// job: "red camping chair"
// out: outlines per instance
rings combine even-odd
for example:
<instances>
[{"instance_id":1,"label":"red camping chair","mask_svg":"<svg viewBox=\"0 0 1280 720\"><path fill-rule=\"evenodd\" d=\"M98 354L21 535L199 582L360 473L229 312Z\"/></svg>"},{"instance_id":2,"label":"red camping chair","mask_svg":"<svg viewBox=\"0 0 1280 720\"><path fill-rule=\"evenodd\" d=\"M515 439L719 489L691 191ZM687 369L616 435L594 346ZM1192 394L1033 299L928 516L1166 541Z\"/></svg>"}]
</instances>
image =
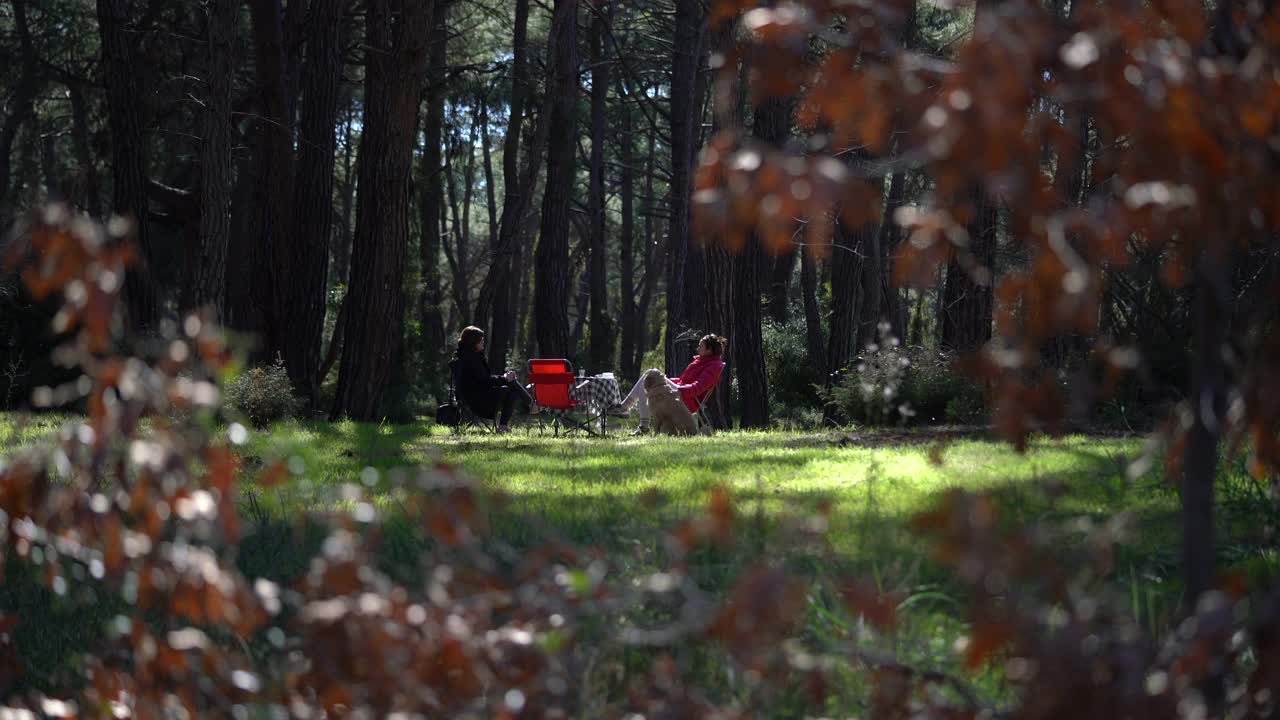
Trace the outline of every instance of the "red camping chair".
<instances>
[{"instance_id":1,"label":"red camping chair","mask_svg":"<svg viewBox=\"0 0 1280 720\"><path fill-rule=\"evenodd\" d=\"M567 433L582 431L595 435L589 426L589 420L583 421L570 416L581 403L571 398L570 392L576 380L571 363L565 359L530 359L528 379L532 386L535 401L545 408L553 411L553 427L558 437L562 421Z\"/></svg>"}]
</instances>

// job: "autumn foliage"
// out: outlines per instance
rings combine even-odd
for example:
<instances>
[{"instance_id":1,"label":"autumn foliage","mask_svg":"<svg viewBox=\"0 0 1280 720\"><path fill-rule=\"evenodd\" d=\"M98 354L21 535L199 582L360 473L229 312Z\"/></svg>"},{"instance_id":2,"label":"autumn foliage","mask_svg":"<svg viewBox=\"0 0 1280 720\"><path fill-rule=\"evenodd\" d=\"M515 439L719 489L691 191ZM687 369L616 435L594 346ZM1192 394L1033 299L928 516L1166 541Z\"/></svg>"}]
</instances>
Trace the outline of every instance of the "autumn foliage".
<instances>
[{"instance_id":1,"label":"autumn foliage","mask_svg":"<svg viewBox=\"0 0 1280 720\"><path fill-rule=\"evenodd\" d=\"M284 465L252 470L241 463L244 428L221 429L219 373L233 360L216 325L194 315L133 347L117 333L122 280L132 258L121 221L106 230L54 208L35 219L30 236L10 257L35 296L57 301L58 361L83 373L77 382L40 392L44 406L83 402L87 416L63 429L54 446L0 464L0 562L29 565L45 588L83 607L109 603L121 608L87 658L81 674L53 697L12 697L7 703L62 717L238 716L268 708L287 716L743 718L769 716L785 701L820 716L852 673L866 679L871 717L1274 717L1280 692L1280 595L1225 578L1168 638L1151 638L1107 587L1116 548L1131 530L1121 520L1083 529L1050 521L1010 528L990 495L955 493L913 523L966 592L963 613L973 629L963 650L967 670L999 669L1011 687L1007 706L989 707L964 677L910 665L845 637L818 650L802 630L812 592L829 592L882 633L894 632L899 599L865 577L811 578L756 556L718 597L697 586L691 557L734 548L743 522L727 492L713 493L704 512L670 530L662 544L669 567L631 583L601 551L554 542L514 551L489 532L488 499L451 466L424 468L390 478L424 544L421 583L394 578L375 562L386 514L353 482L340 511L317 518L325 537L305 573L288 585L243 575L235 566L236 549L252 523L241 516L246 486L270 487L289 479ZM1062 333L1091 334L1107 268L1124 267L1130 243L1172 247L1168 281L1212 281L1214 268L1256 245L1274 243L1280 220L1276 154L1280 95L1280 16L1260 2L1228 3L1213 23L1194 2L1076 4L1068 14L1018 0L979 3L975 37L949 62L922 56L900 42L908 4L812 2L767 8L724 0L711 4L717 21L742 20L745 41L775 52L754 67L754 96L795 95L800 120L828 138L806 150L762 145L732 126L710 142L695 179L698 226L734 248L754 231L767 248L789 243L803 218L809 247L820 253L836 215L851 225L875 216L881 200L870 161L912 163L933 179L931 202L899 215L910 234L895 273L905 283L935 277L937 264L964 257L975 197L995 198L1029 259L1024 267L998 281L998 337L969 361L997 399L997 424L1014 442L1061 417L1061 399L1038 371L1041 346ZM1280 457L1274 387L1280 338L1267 315L1245 317L1230 413L1219 420L1255 453L1257 473L1273 472ZM716 651L744 682L735 694L686 671L680 647ZM645 653L646 663L599 694L586 692L604 647ZM1095 354L1103 382L1133 365L1122 339L1102 338ZM820 517L789 526L787 540L832 560ZM1085 115L1111 151L1086 166L1074 119ZM0 679L23 668L5 633L24 619L0 616ZM1079 556L1064 554L1065 536L1084 532ZM835 156L852 144L865 150L856 163ZM832 48L816 61L809 48L817 36ZM990 270L967 260L966 269L990 282Z\"/></svg>"}]
</instances>

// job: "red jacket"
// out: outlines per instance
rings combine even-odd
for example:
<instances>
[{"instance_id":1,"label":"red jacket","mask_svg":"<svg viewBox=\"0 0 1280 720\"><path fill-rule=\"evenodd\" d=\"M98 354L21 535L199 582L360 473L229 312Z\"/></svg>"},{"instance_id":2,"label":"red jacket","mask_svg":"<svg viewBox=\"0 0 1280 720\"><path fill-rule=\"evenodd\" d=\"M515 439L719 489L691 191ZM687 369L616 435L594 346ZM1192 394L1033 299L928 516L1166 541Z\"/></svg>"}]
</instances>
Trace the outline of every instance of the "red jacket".
<instances>
[{"instance_id":1,"label":"red jacket","mask_svg":"<svg viewBox=\"0 0 1280 720\"><path fill-rule=\"evenodd\" d=\"M698 411L698 402L716 387L725 364L719 356L703 356L699 355L694 358L681 375L676 384L687 407L692 412Z\"/></svg>"}]
</instances>

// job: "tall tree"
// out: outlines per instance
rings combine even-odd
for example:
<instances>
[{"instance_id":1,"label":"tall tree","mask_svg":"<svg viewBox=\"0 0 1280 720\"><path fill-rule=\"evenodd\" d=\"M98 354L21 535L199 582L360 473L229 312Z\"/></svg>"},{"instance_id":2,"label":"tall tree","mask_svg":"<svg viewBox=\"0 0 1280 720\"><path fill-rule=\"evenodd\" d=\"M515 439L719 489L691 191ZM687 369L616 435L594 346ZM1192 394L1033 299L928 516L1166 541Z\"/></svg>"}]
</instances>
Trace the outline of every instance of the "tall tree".
<instances>
[{"instance_id":1,"label":"tall tree","mask_svg":"<svg viewBox=\"0 0 1280 720\"><path fill-rule=\"evenodd\" d=\"M800 252L801 274L801 289L806 328L806 344L807 356L815 376L822 382L827 377L825 347L818 296L819 276L816 256L806 249Z\"/></svg>"},{"instance_id":2,"label":"tall tree","mask_svg":"<svg viewBox=\"0 0 1280 720\"><path fill-rule=\"evenodd\" d=\"M504 188L503 203L499 224L497 245L492 254L489 271L480 290L474 319L478 324L491 326L487 339L490 363L496 366L505 364L506 355L518 329L516 307L523 278L518 274L523 256L520 240L521 228L531 202L533 178L536 174L542 150L539 132L528 149L525 167L520 166L520 153L525 107L529 92L528 59L528 40L529 0L516 0L514 12L513 47L508 122L504 139L502 163Z\"/></svg>"},{"instance_id":3,"label":"tall tree","mask_svg":"<svg viewBox=\"0 0 1280 720\"><path fill-rule=\"evenodd\" d=\"M623 376L629 378L638 377L640 371L637 350L640 333L636 299L635 228L635 152L634 121L629 107L630 99L624 83L619 79L617 83L617 94L622 108L618 138L620 216L620 363Z\"/></svg>"},{"instance_id":4,"label":"tall tree","mask_svg":"<svg viewBox=\"0 0 1280 720\"><path fill-rule=\"evenodd\" d=\"M774 259L771 265L768 306L769 316L775 323L783 324L789 320L789 308L792 280L795 270L798 257L796 249L788 249L785 253Z\"/></svg>"},{"instance_id":5,"label":"tall tree","mask_svg":"<svg viewBox=\"0 0 1280 720\"><path fill-rule=\"evenodd\" d=\"M578 0L555 0L551 44L554 49L548 96L552 98L546 181L540 231L535 258L535 329L538 353L551 357L568 357L571 351L567 312L569 284L568 239L571 229L569 211L573 188L576 141L577 100L579 91L577 42Z\"/></svg>"},{"instance_id":6,"label":"tall tree","mask_svg":"<svg viewBox=\"0 0 1280 720\"><path fill-rule=\"evenodd\" d=\"M665 348L665 360L668 368L677 368L691 353L691 346L686 339L682 339L688 312L685 302L685 270L690 251L689 221L693 154L695 114L699 109L695 100L697 75L700 57L699 44L703 19L699 0L675 0L675 30L672 54L670 114L671 140L671 196L667 259L667 330Z\"/></svg>"},{"instance_id":7,"label":"tall tree","mask_svg":"<svg viewBox=\"0 0 1280 720\"><path fill-rule=\"evenodd\" d=\"M969 242L968 251L953 258L947 265L943 290L940 343L944 348L960 353L972 352L983 346L992 337L993 306L993 287L998 209L982 187L975 187L971 192L971 219L965 224Z\"/></svg>"},{"instance_id":8,"label":"tall tree","mask_svg":"<svg viewBox=\"0 0 1280 720\"><path fill-rule=\"evenodd\" d=\"M874 243L876 236L875 224L852 226L842 218L836 218L830 268L831 307L825 368L828 373L836 373L848 367L860 349L858 343L860 285L865 248ZM865 151L858 150L850 153L850 164L863 165L868 157Z\"/></svg>"},{"instance_id":9,"label":"tall tree","mask_svg":"<svg viewBox=\"0 0 1280 720\"><path fill-rule=\"evenodd\" d=\"M91 217L98 217L101 213L101 192L97 167L94 161L91 146L88 103L86 97L86 83L78 79L72 79L67 82L68 98L72 112L72 139L76 162L79 167L81 193L80 204Z\"/></svg>"},{"instance_id":10,"label":"tall tree","mask_svg":"<svg viewBox=\"0 0 1280 720\"><path fill-rule=\"evenodd\" d=\"M147 163L139 116L141 100L136 81L139 70L135 63L128 25L134 11L130 0L97 0L97 9L112 147L113 212L131 220L139 256L137 264L126 274L124 294L131 327L144 332L154 328L158 320L159 307L154 283L150 275L154 255L147 221Z\"/></svg>"},{"instance_id":11,"label":"tall tree","mask_svg":"<svg viewBox=\"0 0 1280 720\"><path fill-rule=\"evenodd\" d=\"M216 315L221 315L226 294L226 265L231 227L231 206L233 183L231 159L233 70L235 51L234 47L240 4L237 0L212 0L209 4L206 30L208 69L204 135L201 151L201 200L199 250L195 271L195 280L191 288L192 307L208 306Z\"/></svg>"},{"instance_id":12,"label":"tall tree","mask_svg":"<svg viewBox=\"0 0 1280 720\"><path fill-rule=\"evenodd\" d=\"M259 98L263 114L259 124L262 144L260 158L265 193L258 241L266 251L269 261L259 274L256 288L266 309L266 348L271 357L284 353L288 296L284 277L291 271L292 243L296 237L291 228L295 176L293 122L294 94L291 90L290 63L285 33L285 12L280 0L250 0Z\"/></svg>"},{"instance_id":13,"label":"tall tree","mask_svg":"<svg viewBox=\"0 0 1280 720\"><path fill-rule=\"evenodd\" d=\"M432 32L426 90L426 111L418 182L421 189L419 203L421 239L419 245L419 257L423 275L422 287L418 297L418 312L423 331L424 351L429 359L426 368L427 373L434 375L439 369L439 361L447 345L442 309L443 295L439 259L441 252L443 216L443 193L441 164L445 103L444 87L447 73L448 11L449 0L436 0L433 7Z\"/></svg>"},{"instance_id":14,"label":"tall tree","mask_svg":"<svg viewBox=\"0 0 1280 720\"><path fill-rule=\"evenodd\" d=\"M482 151L484 177L485 181L488 235L488 251L491 255L496 251L498 240L498 216L494 169L492 159L492 138L489 111L489 101L484 93L477 93L478 118L480 126L480 139Z\"/></svg>"},{"instance_id":15,"label":"tall tree","mask_svg":"<svg viewBox=\"0 0 1280 720\"><path fill-rule=\"evenodd\" d=\"M608 277L605 193L606 178L605 151L608 128L607 119L610 67L605 55L605 37L609 30L612 3L605 1L594 6L589 42L591 75L590 118L591 150L589 168L589 189L588 208L590 223L590 258L589 262L590 326L589 358L592 368L609 367L613 364L614 329L608 306Z\"/></svg>"},{"instance_id":16,"label":"tall tree","mask_svg":"<svg viewBox=\"0 0 1280 720\"><path fill-rule=\"evenodd\" d=\"M644 219L644 271L641 294L637 309L637 330L636 353L632 365L638 369L642 365L646 350L650 348L649 331L650 314L655 288L659 281L657 256L659 252L658 243L655 236L656 208L659 204L655 196L654 181L656 171L657 125L650 128L645 166L645 186L642 215Z\"/></svg>"},{"instance_id":17,"label":"tall tree","mask_svg":"<svg viewBox=\"0 0 1280 720\"><path fill-rule=\"evenodd\" d=\"M752 232L746 239L745 247L735 260L734 305L735 344L734 363L736 368L740 395L741 416L740 423L741 428L767 428L769 424L768 382L762 341L761 268L764 262L763 248L759 236ZM757 107L753 123L753 135L761 141L774 146L781 146L789 135L792 105L790 99L782 97L770 97Z\"/></svg>"},{"instance_id":18,"label":"tall tree","mask_svg":"<svg viewBox=\"0 0 1280 720\"><path fill-rule=\"evenodd\" d=\"M310 7L310 32L307 37L306 60L301 73L301 106L296 174L294 186L289 274L277 279L285 285L286 294L283 355L295 387L305 393L312 405L318 402L321 356L326 306L329 250L334 222L333 195L337 139L336 132L346 30L346 13L349 0L312 0Z\"/></svg>"},{"instance_id":19,"label":"tall tree","mask_svg":"<svg viewBox=\"0 0 1280 720\"><path fill-rule=\"evenodd\" d=\"M34 121L34 101L39 88L38 66L39 58L34 48L27 10L27 0L11 0L14 28L19 40L19 74L16 88L8 103L11 109L8 115L0 126L0 232L7 228L11 207L9 194L13 186L11 164L12 153L19 132L24 124Z\"/></svg>"},{"instance_id":20,"label":"tall tree","mask_svg":"<svg viewBox=\"0 0 1280 720\"><path fill-rule=\"evenodd\" d=\"M712 133L718 133L741 122L742 110L741 101L744 78L741 57L735 48L735 30L738 21L736 17L722 19L718 26L710 29L710 55L714 79L712 83ZM714 332L734 335L734 313L733 313L735 273L733 256L718 242L705 247L705 296L707 301L708 329ZM730 424L730 384L726 383L719 392L712 394L708 409L714 427L727 428ZM732 336L723 354L725 362L732 368L735 345Z\"/></svg>"},{"instance_id":21,"label":"tall tree","mask_svg":"<svg viewBox=\"0 0 1280 720\"><path fill-rule=\"evenodd\" d=\"M375 419L399 361L404 317L403 283L407 257L410 202L410 171L416 134L419 93L427 66L433 15L433 0L369 0L366 5L366 74L364 123L359 154L358 205L353 251L346 340L343 347L334 414L362 420Z\"/></svg>"}]
</instances>

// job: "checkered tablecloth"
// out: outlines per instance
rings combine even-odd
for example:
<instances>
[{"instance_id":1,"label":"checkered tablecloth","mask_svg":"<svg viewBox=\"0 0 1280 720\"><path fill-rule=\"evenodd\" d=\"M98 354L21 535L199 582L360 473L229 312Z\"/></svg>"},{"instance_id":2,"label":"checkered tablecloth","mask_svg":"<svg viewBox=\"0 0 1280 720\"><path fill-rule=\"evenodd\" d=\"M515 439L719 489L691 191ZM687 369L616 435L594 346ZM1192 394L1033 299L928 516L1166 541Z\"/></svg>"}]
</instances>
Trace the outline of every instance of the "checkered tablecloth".
<instances>
[{"instance_id":1,"label":"checkered tablecloth","mask_svg":"<svg viewBox=\"0 0 1280 720\"><path fill-rule=\"evenodd\" d=\"M592 376L579 379L570 390L570 397L583 404L588 412L592 415L600 415L605 413L620 404L622 399L618 380L614 377L606 377Z\"/></svg>"}]
</instances>

